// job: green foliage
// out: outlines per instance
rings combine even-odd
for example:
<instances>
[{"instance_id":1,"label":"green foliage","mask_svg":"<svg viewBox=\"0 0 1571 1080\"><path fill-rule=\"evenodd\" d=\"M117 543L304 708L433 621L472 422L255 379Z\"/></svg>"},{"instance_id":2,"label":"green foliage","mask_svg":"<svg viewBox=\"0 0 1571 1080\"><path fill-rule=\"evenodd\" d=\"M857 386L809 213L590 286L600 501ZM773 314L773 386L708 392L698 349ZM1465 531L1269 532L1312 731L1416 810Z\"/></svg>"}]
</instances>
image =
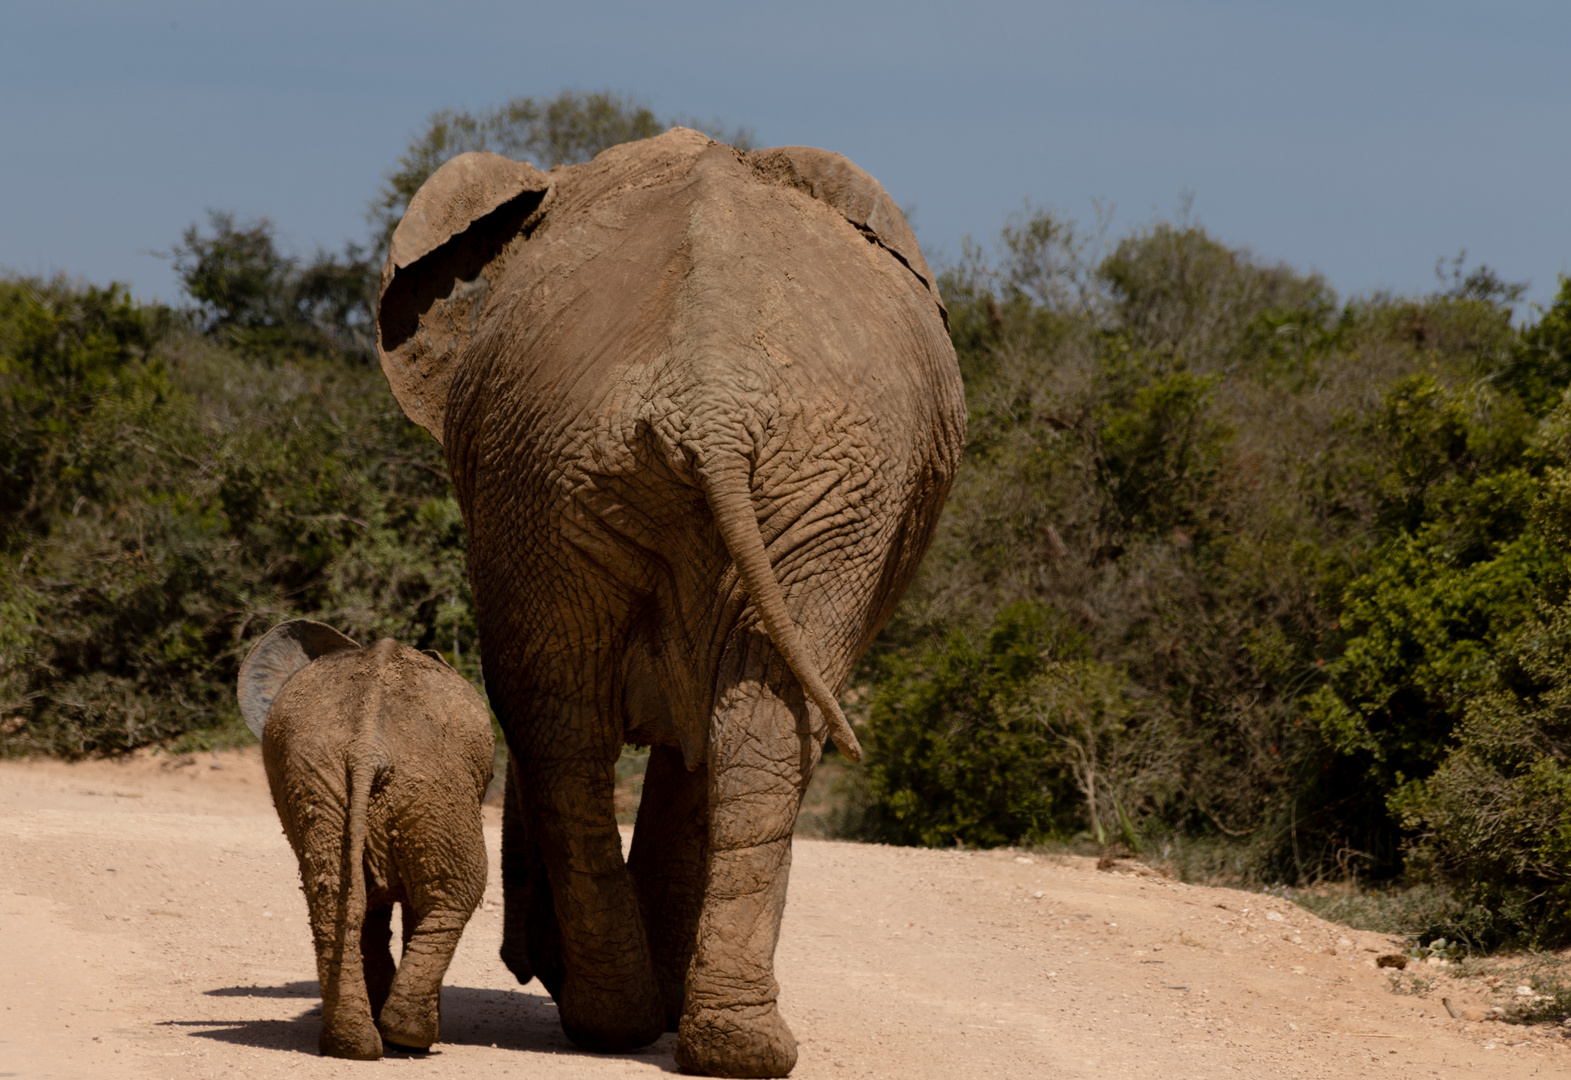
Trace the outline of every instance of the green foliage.
<instances>
[{"instance_id":1,"label":"green foliage","mask_svg":"<svg viewBox=\"0 0 1571 1080\"><path fill-rule=\"evenodd\" d=\"M432 115L386 179L368 214L380 252L386 252L392 233L413 195L430 175L447 160L465 152L487 151L530 162L542 169L587 161L611 146L656 135L677 124L694 127L722 141L746 149L751 145L751 132L744 128L727 130L719 121L708 123L681 117L662 123L648 107L608 91L581 93L566 89L553 98L516 97L496 107L476 113L463 110L442 110Z\"/></svg>"},{"instance_id":2,"label":"green foliage","mask_svg":"<svg viewBox=\"0 0 1571 1080\"><path fill-rule=\"evenodd\" d=\"M977 647L960 631L913 663L895 663L871 704L868 786L879 812L874 826L885 839L898 843L991 845L1041 839L1061 832L1072 811L1065 797L1072 784L1059 756L1042 753L1047 738L1023 707L1024 689L1055 663L1071 662L1083 646L1038 607L1024 602L1004 609Z\"/></svg>"},{"instance_id":3,"label":"green foliage","mask_svg":"<svg viewBox=\"0 0 1571 1080\"><path fill-rule=\"evenodd\" d=\"M23 531L39 528L50 504L59 500L58 485L63 482L90 495L101 488L103 474L115 464L89 436L94 407L102 401L121 406L157 400L168 390L163 371L151 351L170 323L168 311L137 306L120 287L77 289L62 281L0 280L0 545L15 545Z\"/></svg>"},{"instance_id":4,"label":"green foliage","mask_svg":"<svg viewBox=\"0 0 1571 1080\"><path fill-rule=\"evenodd\" d=\"M1571 407L1546 408L1571 379L1558 365L1571 288L1532 327L1513 329L1509 312L1521 289L1455 262L1442 291L1419 300L1376 296L1342 304L1322 280L1258 262L1185 221L1143 227L1108 246L1052 213L1029 211L1008 223L996 266L972 246L942 280L970 409L970 445L926 564L862 671L874 690L861 834L912 842L1011 843L1083 832L1103 843L1121 840L1114 798L1136 838L1174 852L1228 842L1230 874L1271 882L1434 874L1436 895L1454 896L1453 931L1478 941L1503 931L1475 884L1502 871L1450 856L1462 818L1423 810L1477 771L1473 718L1522 665L1503 662L1543 604L1561 604L1571 580ZM989 643L1023 603L1076 649L1006 679ZM1056 710L1067 685L1082 686L1072 715L1101 715L1095 809L1077 778ZM1531 805L1555 814L1549 766L1537 764ZM1524 834L1494 838L1520 854ZM1445 806L1483 806L1475 792Z\"/></svg>"},{"instance_id":5,"label":"green foliage","mask_svg":"<svg viewBox=\"0 0 1571 1080\"><path fill-rule=\"evenodd\" d=\"M1535 323L1522 332L1501 373L1501 382L1536 411L1544 411L1559 401L1559 389L1571 383L1571 278L1561 276L1557 294L1550 309Z\"/></svg>"},{"instance_id":6,"label":"green foliage","mask_svg":"<svg viewBox=\"0 0 1571 1080\"><path fill-rule=\"evenodd\" d=\"M1139 850L1132 817L1155 808L1173 787L1173 761L1166 753L1161 714L1148 709L1120 671L1085 657L1085 637L1047 607L1023 601L1002 609L977 646L960 631L913 663L895 660L872 701L867 786L873 809L860 827L894 843L989 845L1039 842L1081 833L1105 845L1114 836Z\"/></svg>"},{"instance_id":7,"label":"green foliage","mask_svg":"<svg viewBox=\"0 0 1571 1080\"><path fill-rule=\"evenodd\" d=\"M263 219L238 226L231 214L213 211L209 215L210 235L191 225L173 250L174 268L188 296L198 304L192 315L199 330L255 356L281 352L342 353L367 361L374 355L373 317L379 270L357 245L349 244L342 258L320 251L307 266L277 250L271 222Z\"/></svg>"},{"instance_id":8,"label":"green foliage","mask_svg":"<svg viewBox=\"0 0 1571 1080\"><path fill-rule=\"evenodd\" d=\"M1127 380L1133 385L1126 393L1110 392L1100 415L1096 417L1098 483L1106 491L1110 530L1133 536L1162 534L1178 529L1193 531L1204 525L1230 433L1208 408L1217 380L1215 376L1198 376L1181 369L1154 374L1143 372L1131 379L1121 364L1110 372L1115 382Z\"/></svg>"},{"instance_id":9,"label":"green foliage","mask_svg":"<svg viewBox=\"0 0 1571 1080\"><path fill-rule=\"evenodd\" d=\"M0 556L0 752L108 753L213 728L241 739L232 682L249 643L277 621L298 616L320 617L363 641L385 636L444 651L471 677L477 676L474 617L465 570L463 530L438 446L401 416L379 371L326 358L278 356L265 367L177 328L164 311L137 306L120 292L25 280L0 281L0 404L7 416L4 546Z\"/></svg>"},{"instance_id":10,"label":"green foliage","mask_svg":"<svg viewBox=\"0 0 1571 1080\"><path fill-rule=\"evenodd\" d=\"M1484 931L1486 945L1506 941L1535 946L1552 945L1571 937L1571 605L1561 604L1529 622L1503 652L1501 672L1493 688L1470 701L1452 747L1442 763L1425 781L1410 783L1392 793L1391 803L1413 835L1412 854L1415 866L1445 880L1461 882L1471 903L1493 914Z\"/></svg>"}]
</instances>

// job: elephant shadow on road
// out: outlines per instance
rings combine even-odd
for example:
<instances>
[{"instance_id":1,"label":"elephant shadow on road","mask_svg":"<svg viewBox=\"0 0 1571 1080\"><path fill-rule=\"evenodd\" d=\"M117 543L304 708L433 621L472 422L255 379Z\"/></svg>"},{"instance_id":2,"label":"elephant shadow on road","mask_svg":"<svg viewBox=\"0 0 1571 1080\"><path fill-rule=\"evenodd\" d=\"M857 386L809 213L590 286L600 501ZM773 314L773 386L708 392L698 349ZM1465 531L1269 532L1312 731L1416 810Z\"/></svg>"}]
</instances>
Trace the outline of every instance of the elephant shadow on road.
<instances>
[{"instance_id":1,"label":"elephant shadow on road","mask_svg":"<svg viewBox=\"0 0 1571 1080\"><path fill-rule=\"evenodd\" d=\"M466 1045L565 1056L619 1057L659 1064L664 1071L674 1072L675 1034L667 1034L648 1047L626 1054L591 1054L573 1045L562 1032L555 1004L546 995L514 989L503 990L448 986L442 988L441 1039L430 1052L439 1055L445 1047ZM208 997L295 999L312 1005L291 1019L219 1020L170 1020L163 1025L191 1029L190 1036L259 1049L316 1055L321 1013L318 982L301 980L275 985L230 986L206 991Z\"/></svg>"}]
</instances>

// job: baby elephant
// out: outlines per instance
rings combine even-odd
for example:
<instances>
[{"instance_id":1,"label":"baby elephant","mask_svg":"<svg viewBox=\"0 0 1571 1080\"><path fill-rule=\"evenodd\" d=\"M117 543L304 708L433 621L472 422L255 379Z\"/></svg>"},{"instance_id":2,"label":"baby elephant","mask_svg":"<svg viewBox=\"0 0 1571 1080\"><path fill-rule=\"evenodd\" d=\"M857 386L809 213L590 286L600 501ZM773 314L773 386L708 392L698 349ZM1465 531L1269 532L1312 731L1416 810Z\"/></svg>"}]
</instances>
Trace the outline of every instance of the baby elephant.
<instances>
[{"instance_id":1,"label":"baby elephant","mask_svg":"<svg viewBox=\"0 0 1571 1080\"><path fill-rule=\"evenodd\" d=\"M492 770L494 740L486 707L468 682L440 659L384 638L366 649L317 621L294 620L274 628L255 644L240 669L238 696L243 719L259 739L273 800L298 862L310 911L323 1004L322 1054L370 1060L381 1057L384 1042L424 1050L438 1039L440 986L465 924L483 896L488 871L479 807ZM395 970L390 949L392 905L403 904L403 955Z\"/></svg>"}]
</instances>

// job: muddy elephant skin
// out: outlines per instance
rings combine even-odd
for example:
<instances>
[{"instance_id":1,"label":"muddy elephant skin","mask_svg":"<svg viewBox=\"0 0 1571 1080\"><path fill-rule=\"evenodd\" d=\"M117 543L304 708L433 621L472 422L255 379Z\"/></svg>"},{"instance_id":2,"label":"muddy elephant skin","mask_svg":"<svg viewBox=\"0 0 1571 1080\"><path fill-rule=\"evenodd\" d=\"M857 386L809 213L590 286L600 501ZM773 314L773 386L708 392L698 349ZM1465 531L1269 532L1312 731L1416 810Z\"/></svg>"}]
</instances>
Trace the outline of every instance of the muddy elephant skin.
<instances>
[{"instance_id":1,"label":"muddy elephant skin","mask_svg":"<svg viewBox=\"0 0 1571 1080\"><path fill-rule=\"evenodd\" d=\"M364 649L324 624L299 619L276 627L256 643L242 666L238 691L243 716L259 738L274 804L299 864L316 951L323 1004L322 1054L376 1060L387 1043L424 1050L439 1037L440 986L464 926L483 896L488 869L479 807L492 770L494 739L486 706L468 682L440 659L385 638ZM390 949L392 904L402 903L403 953L395 968Z\"/></svg>"},{"instance_id":2,"label":"muddy elephant skin","mask_svg":"<svg viewBox=\"0 0 1571 1080\"><path fill-rule=\"evenodd\" d=\"M505 961L522 982L538 976L556 1000L565 1032L582 1047L606 1051L633 1048L677 1029L677 1063L688 1071L727 1076L785 1076L796 1060L796 1041L778 1011L773 965L800 799L828 735L854 760L861 752L835 698L917 568L956 470L965 432L961 382L934 281L898 208L873 178L837 154L798 146L743 153L684 128L608 150L589 163L545 172L491 154L465 154L443 165L412 199L383 268L377 339L383 368L405 412L441 440L465 519L487 685L515 762L504 817ZM614 765L624 742L653 746L630 858L624 863L613 808Z\"/></svg>"}]
</instances>

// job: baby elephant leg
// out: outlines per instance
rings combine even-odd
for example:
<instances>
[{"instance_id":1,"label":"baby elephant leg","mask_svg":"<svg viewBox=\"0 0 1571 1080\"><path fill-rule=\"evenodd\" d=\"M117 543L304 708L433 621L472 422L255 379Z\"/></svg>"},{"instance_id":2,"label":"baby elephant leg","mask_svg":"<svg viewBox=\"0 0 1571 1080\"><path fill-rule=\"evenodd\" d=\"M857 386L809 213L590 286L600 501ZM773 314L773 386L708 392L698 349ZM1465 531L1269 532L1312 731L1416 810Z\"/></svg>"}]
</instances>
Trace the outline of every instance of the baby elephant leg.
<instances>
[{"instance_id":1,"label":"baby elephant leg","mask_svg":"<svg viewBox=\"0 0 1571 1080\"><path fill-rule=\"evenodd\" d=\"M392 904L387 904L368 911L361 936L361 951L367 991L372 1017L378 1017L390 991L395 968L390 949Z\"/></svg>"},{"instance_id":2,"label":"baby elephant leg","mask_svg":"<svg viewBox=\"0 0 1571 1080\"><path fill-rule=\"evenodd\" d=\"M314 815L301 848L300 867L306 889L323 1005L323 1016L319 1047L323 1055L371 1061L382 1056L382 1042L374 1022L366 977L364 924L356 925L352 910L355 902L341 882L343 868L337 857L342 849L343 819L329 810Z\"/></svg>"},{"instance_id":3,"label":"baby elephant leg","mask_svg":"<svg viewBox=\"0 0 1571 1080\"><path fill-rule=\"evenodd\" d=\"M443 856L463 871L452 876L413 885L406 883L410 898L404 906L404 950L377 1025L385 1041L406 1048L426 1049L439 1038L441 984L467 921L483 896L486 877L486 860L477 806L473 828L442 838L448 847Z\"/></svg>"},{"instance_id":4,"label":"baby elephant leg","mask_svg":"<svg viewBox=\"0 0 1571 1080\"><path fill-rule=\"evenodd\" d=\"M468 918L468 913L436 910L413 915L414 923L377 1025L385 1041L405 1048L426 1049L439 1038L441 983Z\"/></svg>"}]
</instances>

